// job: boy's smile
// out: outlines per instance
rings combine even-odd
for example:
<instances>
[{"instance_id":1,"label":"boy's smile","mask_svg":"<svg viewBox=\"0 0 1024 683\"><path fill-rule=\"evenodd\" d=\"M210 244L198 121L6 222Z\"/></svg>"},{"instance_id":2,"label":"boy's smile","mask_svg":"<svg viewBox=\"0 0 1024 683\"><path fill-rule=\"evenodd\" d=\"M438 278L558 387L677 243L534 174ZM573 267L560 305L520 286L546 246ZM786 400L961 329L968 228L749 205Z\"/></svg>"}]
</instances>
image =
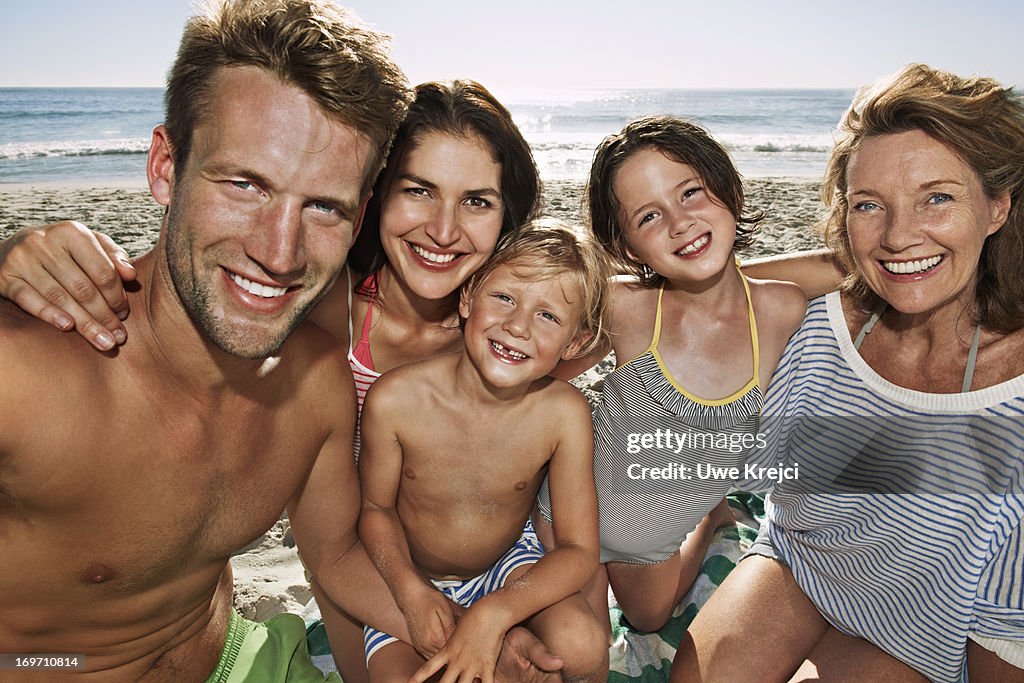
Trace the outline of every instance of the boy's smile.
<instances>
[{"instance_id":1,"label":"boy's smile","mask_svg":"<svg viewBox=\"0 0 1024 683\"><path fill-rule=\"evenodd\" d=\"M581 297L564 274L544 279L529 267L506 264L495 269L471 296L464 294L460 303L460 315L466 319L464 334L467 354L486 382L501 387L509 388L526 385L547 375L564 358L571 357L580 345L578 331L581 314Z\"/></svg>"},{"instance_id":2,"label":"boy's smile","mask_svg":"<svg viewBox=\"0 0 1024 683\"><path fill-rule=\"evenodd\" d=\"M506 362L512 363L524 361L530 357L525 354L517 350L494 341L491 341L491 346L495 354L502 360Z\"/></svg>"}]
</instances>

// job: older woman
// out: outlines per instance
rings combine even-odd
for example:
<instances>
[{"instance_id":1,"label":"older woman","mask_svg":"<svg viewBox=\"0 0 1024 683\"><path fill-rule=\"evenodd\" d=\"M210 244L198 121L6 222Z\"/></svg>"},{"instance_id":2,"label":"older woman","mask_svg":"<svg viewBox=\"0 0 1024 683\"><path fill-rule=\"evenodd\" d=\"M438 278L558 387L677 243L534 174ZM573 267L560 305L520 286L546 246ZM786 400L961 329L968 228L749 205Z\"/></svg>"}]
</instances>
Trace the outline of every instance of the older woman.
<instances>
[{"instance_id":1,"label":"older woman","mask_svg":"<svg viewBox=\"0 0 1024 683\"><path fill-rule=\"evenodd\" d=\"M780 363L764 411L764 429L779 461L799 466L800 480L783 482L768 498L766 524L756 545L695 620L673 664L672 680L944 680L1024 680L1024 367L1024 104L990 79L966 79L915 64L889 81L860 91L841 123L844 135L835 148L822 191L831 210L825 235L850 274L840 291L813 301ZM751 635L749 625L755 618L764 625Z\"/></svg>"}]
</instances>

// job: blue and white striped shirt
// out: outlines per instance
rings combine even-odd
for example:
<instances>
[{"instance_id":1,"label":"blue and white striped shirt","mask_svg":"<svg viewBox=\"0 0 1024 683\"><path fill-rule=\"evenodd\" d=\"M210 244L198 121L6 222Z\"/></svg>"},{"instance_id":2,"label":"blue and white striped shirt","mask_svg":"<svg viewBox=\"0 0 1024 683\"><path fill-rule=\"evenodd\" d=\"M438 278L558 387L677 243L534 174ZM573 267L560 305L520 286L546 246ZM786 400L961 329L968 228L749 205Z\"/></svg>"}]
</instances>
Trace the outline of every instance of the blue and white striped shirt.
<instances>
[{"instance_id":1,"label":"blue and white striped shirt","mask_svg":"<svg viewBox=\"0 0 1024 683\"><path fill-rule=\"evenodd\" d=\"M875 373L854 350L837 292L811 302L802 327L789 342L766 398L761 425L772 457L799 466L800 480L780 482L768 497L766 508L769 537L779 556L792 570L796 581L829 622L842 632L866 639L935 681L966 681L966 645L969 634L1024 642L1024 376L966 394L929 394L894 385Z\"/></svg>"}]
</instances>

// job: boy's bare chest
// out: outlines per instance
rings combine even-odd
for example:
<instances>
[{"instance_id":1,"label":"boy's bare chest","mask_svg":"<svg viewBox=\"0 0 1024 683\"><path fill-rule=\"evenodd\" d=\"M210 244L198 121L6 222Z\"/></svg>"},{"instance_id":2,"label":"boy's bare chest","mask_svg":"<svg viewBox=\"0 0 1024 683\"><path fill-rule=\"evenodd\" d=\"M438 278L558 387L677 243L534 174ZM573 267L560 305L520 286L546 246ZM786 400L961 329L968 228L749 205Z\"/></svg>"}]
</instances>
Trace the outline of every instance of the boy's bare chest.
<instances>
[{"instance_id":1,"label":"boy's bare chest","mask_svg":"<svg viewBox=\"0 0 1024 683\"><path fill-rule=\"evenodd\" d=\"M412 486L421 491L461 491L467 496L484 500L505 500L532 495L542 479L552 454L553 444L542 421L531 422L518 420L498 421L482 416L476 424L460 429L447 425L435 425L430 439L415 439L413 448L403 448L403 486Z\"/></svg>"}]
</instances>

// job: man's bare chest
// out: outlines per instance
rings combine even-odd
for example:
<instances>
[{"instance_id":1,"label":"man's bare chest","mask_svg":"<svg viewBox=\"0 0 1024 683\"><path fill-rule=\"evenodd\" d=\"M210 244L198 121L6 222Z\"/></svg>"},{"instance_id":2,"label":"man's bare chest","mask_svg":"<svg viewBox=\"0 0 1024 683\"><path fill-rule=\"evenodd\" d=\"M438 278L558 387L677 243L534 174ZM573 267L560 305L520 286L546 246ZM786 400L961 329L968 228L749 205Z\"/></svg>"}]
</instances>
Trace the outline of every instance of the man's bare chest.
<instances>
[{"instance_id":1,"label":"man's bare chest","mask_svg":"<svg viewBox=\"0 0 1024 683\"><path fill-rule=\"evenodd\" d=\"M309 472L320 441L312 435L286 429L274 420L258 422L243 421L231 429L202 424L151 424L148 431L108 425L108 438L102 441L90 433L82 444L104 444L77 447L65 443L58 454L44 446L34 454L39 461L9 473L5 484L14 494L18 513L8 520L13 529L32 530L35 537L50 539L61 557L62 576L52 578L142 590L206 566L222 564L233 552L253 541L278 519L296 488ZM133 438L118 438L123 430L133 432Z\"/></svg>"}]
</instances>

